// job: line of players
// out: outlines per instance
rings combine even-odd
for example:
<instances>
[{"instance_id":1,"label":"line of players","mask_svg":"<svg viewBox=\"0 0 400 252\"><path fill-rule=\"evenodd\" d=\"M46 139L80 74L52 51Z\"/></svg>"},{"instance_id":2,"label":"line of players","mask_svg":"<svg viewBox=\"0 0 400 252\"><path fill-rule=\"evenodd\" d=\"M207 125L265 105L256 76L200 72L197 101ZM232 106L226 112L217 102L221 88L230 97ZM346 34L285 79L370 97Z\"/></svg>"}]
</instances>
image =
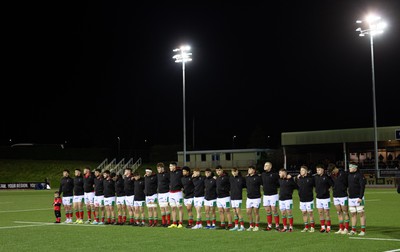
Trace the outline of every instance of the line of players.
<instances>
[{"instance_id":1,"label":"line of players","mask_svg":"<svg viewBox=\"0 0 400 252\"><path fill-rule=\"evenodd\" d=\"M266 212L267 231L274 229L281 232L293 232L293 190L298 190L304 228L301 232L315 232L314 207L314 190L316 195L316 207L318 212L321 233L329 233L331 229L330 206L330 192L332 188L334 204L338 215L339 229L336 234L356 235L357 214L360 218L361 232L357 235L364 236L366 221L364 210L365 179L355 164L349 164L349 173L331 163L327 168L320 164L316 166L316 174L311 174L307 166L301 166L299 175L293 177L283 168L278 172L272 171L272 162L264 163L264 170L260 175L254 166L249 166L247 175L243 177L236 167L231 170L231 176L220 166L215 169L216 175L208 167L203 176L198 168L192 170L185 165L181 170L175 162L170 162L168 172L162 163L157 163L157 173L147 168L143 177L139 173L127 168L122 175L96 169L93 174L87 166L82 173L79 168L75 170L75 177L71 178L68 170L64 170L59 189L66 216L65 223L83 224L85 202L88 218L85 224L101 225L106 224L143 226L147 225L151 227L160 226L171 228L183 228L183 206L187 211L187 228L196 229L204 228L209 229L216 229L216 208L219 212L220 224L218 228L227 229L231 231L259 231L260 217L259 210L262 204ZM245 187L247 192L246 212L250 226L245 230L241 208L243 201L242 194ZM158 223L157 205L160 209L162 223ZM203 227L202 211L204 206L206 227ZM196 211L196 221L194 221L193 206ZM75 210L76 222L71 221ZM145 214L145 205L147 209L147 224ZM349 227L350 219L348 211L351 217L351 231ZM282 228L279 227L282 220Z\"/></svg>"}]
</instances>

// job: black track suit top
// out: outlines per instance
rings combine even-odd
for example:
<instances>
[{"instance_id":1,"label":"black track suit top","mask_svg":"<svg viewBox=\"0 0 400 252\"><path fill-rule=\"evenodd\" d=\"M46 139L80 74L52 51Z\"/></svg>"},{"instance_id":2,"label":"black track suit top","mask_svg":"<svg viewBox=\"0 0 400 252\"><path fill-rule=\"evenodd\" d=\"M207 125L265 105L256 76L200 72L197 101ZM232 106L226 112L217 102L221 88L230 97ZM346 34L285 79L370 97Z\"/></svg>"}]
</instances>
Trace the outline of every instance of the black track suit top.
<instances>
[{"instance_id":1,"label":"black track suit top","mask_svg":"<svg viewBox=\"0 0 400 252\"><path fill-rule=\"evenodd\" d=\"M87 176L86 173L83 177L84 187L84 192L94 192L94 180L95 176L94 173L90 172Z\"/></svg>"},{"instance_id":2,"label":"black track suit top","mask_svg":"<svg viewBox=\"0 0 400 252\"><path fill-rule=\"evenodd\" d=\"M158 193L165 193L169 192L170 178L170 174L166 172L162 172L164 173L159 173L157 174L158 188Z\"/></svg>"},{"instance_id":3,"label":"black track suit top","mask_svg":"<svg viewBox=\"0 0 400 252\"><path fill-rule=\"evenodd\" d=\"M210 177L206 177L204 184L205 184L205 200L213 200L217 199L216 185L216 181L211 175Z\"/></svg>"},{"instance_id":4,"label":"black track suit top","mask_svg":"<svg viewBox=\"0 0 400 252\"><path fill-rule=\"evenodd\" d=\"M288 179L286 178L282 179L279 179L280 188L279 193L279 200L283 201L285 200L289 200L293 198L293 193L294 189L297 189L297 185L294 180L293 178Z\"/></svg>"},{"instance_id":5,"label":"black track suit top","mask_svg":"<svg viewBox=\"0 0 400 252\"><path fill-rule=\"evenodd\" d=\"M192 175L187 175L189 176L182 176L181 181L182 181L184 197L185 199L189 199L194 197L194 185L193 180L191 176Z\"/></svg>"},{"instance_id":6,"label":"black track suit top","mask_svg":"<svg viewBox=\"0 0 400 252\"><path fill-rule=\"evenodd\" d=\"M348 173L342 169L339 169L338 173L336 174L331 174L331 177L333 181L333 197L347 197L348 195L347 191L348 187Z\"/></svg>"},{"instance_id":7,"label":"black track suit top","mask_svg":"<svg viewBox=\"0 0 400 252\"><path fill-rule=\"evenodd\" d=\"M126 196L133 196L135 192L134 189L134 180L132 176L126 176L124 179L124 189Z\"/></svg>"},{"instance_id":8,"label":"black track suit top","mask_svg":"<svg viewBox=\"0 0 400 252\"><path fill-rule=\"evenodd\" d=\"M112 178L108 177L107 179L103 179L104 193L104 197L108 198L111 197L115 197L115 182Z\"/></svg>"},{"instance_id":9,"label":"black track suit top","mask_svg":"<svg viewBox=\"0 0 400 252\"><path fill-rule=\"evenodd\" d=\"M104 178L100 175L100 176L95 178L94 180L95 188L95 196L104 196L104 187L103 182Z\"/></svg>"},{"instance_id":10,"label":"black track suit top","mask_svg":"<svg viewBox=\"0 0 400 252\"><path fill-rule=\"evenodd\" d=\"M275 172L270 171L268 172L265 171L261 173L261 175L263 183L263 189L264 195L269 196L278 194L279 182L279 174Z\"/></svg>"},{"instance_id":11,"label":"black track suit top","mask_svg":"<svg viewBox=\"0 0 400 252\"><path fill-rule=\"evenodd\" d=\"M134 180L134 187L135 193L134 200L137 201L144 201L145 199L145 182L143 177L141 177L137 180Z\"/></svg>"},{"instance_id":12,"label":"black track suit top","mask_svg":"<svg viewBox=\"0 0 400 252\"><path fill-rule=\"evenodd\" d=\"M236 176L231 176L229 177L230 181L230 194L231 200L242 200L243 196L242 197L243 190L246 186L246 179L240 175Z\"/></svg>"},{"instance_id":13,"label":"black track suit top","mask_svg":"<svg viewBox=\"0 0 400 252\"><path fill-rule=\"evenodd\" d=\"M145 175L144 180L145 178L145 195L147 196L151 196L155 194L157 194L158 181L157 180L157 174L153 173L149 176Z\"/></svg>"},{"instance_id":14,"label":"black track suit top","mask_svg":"<svg viewBox=\"0 0 400 252\"><path fill-rule=\"evenodd\" d=\"M353 173L349 173L348 178L348 188L349 198L353 199L356 198L362 199L364 196L366 181L366 180L363 174L357 169L357 171Z\"/></svg>"},{"instance_id":15,"label":"black track suit top","mask_svg":"<svg viewBox=\"0 0 400 252\"><path fill-rule=\"evenodd\" d=\"M67 177L62 177L60 184L59 190L60 196L62 195L65 197L69 197L73 196L73 192L74 184L73 179L69 176Z\"/></svg>"},{"instance_id":16,"label":"black track suit top","mask_svg":"<svg viewBox=\"0 0 400 252\"><path fill-rule=\"evenodd\" d=\"M194 185L194 197L204 197L205 193L205 180L206 180L205 176L196 176L198 177L193 177L192 181Z\"/></svg>"},{"instance_id":17,"label":"black track suit top","mask_svg":"<svg viewBox=\"0 0 400 252\"><path fill-rule=\"evenodd\" d=\"M122 177L118 177L116 181L115 182L115 189L116 195L117 197L121 197L127 195L125 194L124 185L124 179Z\"/></svg>"},{"instance_id":18,"label":"black track suit top","mask_svg":"<svg viewBox=\"0 0 400 252\"><path fill-rule=\"evenodd\" d=\"M300 178L296 179L297 184L298 188L298 193L300 202L310 202L314 200L314 192L315 182L314 177L313 177L309 175L302 177L301 175Z\"/></svg>"},{"instance_id":19,"label":"black track suit top","mask_svg":"<svg viewBox=\"0 0 400 252\"><path fill-rule=\"evenodd\" d=\"M183 184L182 186L182 181L181 179L183 175L181 169L176 168L176 170L174 171L170 171L170 192L177 192L182 190Z\"/></svg>"},{"instance_id":20,"label":"black track suit top","mask_svg":"<svg viewBox=\"0 0 400 252\"><path fill-rule=\"evenodd\" d=\"M325 199L330 198L330 193L329 189L333 186L333 182L331 178L325 174L324 174L321 176L317 174L314 176L315 182L315 184L316 198L321 199Z\"/></svg>"},{"instance_id":21,"label":"black track suit top","mask_svg":"<svg viewBox=\"0 0 400 252\"><path fill-rule=\"evenodd\" d=\"M230 180L228 175L225 172L220 175L222 176L218 176L216 180L217 190L217 198L222 198L229 197L230 195Z\"/></svg>"},{"instance_id":22,"label":"black track suit top","mask_svg":"<svg viewBox=\"0 0 400 252\"><path fill-rule=\"evenodd\" d=\"M80 176L76 176L74 179L74 195L79 196L85 195L84 194L84 180L82 175Z\"/></svg>"},{"instance_id":23,"label":"black track suit top","mask_svg":"<svg viewBox=\"0 0 400 252\"><path fill-rule=\"evenodd\" d=\"M247 198L252 199L262 198L261 197L261 193L260 188L262 185L262 179L260 175L256 173L257 174L255 174L251 176L247 176L246 179L247 197Z\"/></svg>"}]
</instances>

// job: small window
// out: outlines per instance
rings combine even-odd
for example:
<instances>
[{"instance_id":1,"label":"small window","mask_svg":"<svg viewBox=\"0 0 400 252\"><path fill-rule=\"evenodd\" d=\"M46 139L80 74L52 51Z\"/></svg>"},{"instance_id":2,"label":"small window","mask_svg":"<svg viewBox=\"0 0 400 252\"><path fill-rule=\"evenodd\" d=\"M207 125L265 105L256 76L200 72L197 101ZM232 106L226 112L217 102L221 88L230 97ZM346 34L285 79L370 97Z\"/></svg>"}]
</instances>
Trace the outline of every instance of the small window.
<instances>
[{"instance_id":1,"label":"small window","mask_svg":"<svg viewBox=\"0 0 400 252\"><path fill-rule=\"evenodd\" d=\"M225 153L225 160L230 161L231 159L231 153Z\"/></svg>"},{"instance_id":2,"label":"small window","mask_svg":"<svg viewBox=\"0 0 400 252\"><path fill-rule=\"evenodd\" d=\"M190 162L190 155L188 154L186 154L186 162Z\"/></svg>"},{"instance_id":3,"label":"small window","mask_svg":"<svg viewBox=\"0 0 400 252\"><path fill-rule=\"evenodd\" d=\"M201 161L204 162L206 161L206 154L201 154Z\"/></svg>"}]
</instances>

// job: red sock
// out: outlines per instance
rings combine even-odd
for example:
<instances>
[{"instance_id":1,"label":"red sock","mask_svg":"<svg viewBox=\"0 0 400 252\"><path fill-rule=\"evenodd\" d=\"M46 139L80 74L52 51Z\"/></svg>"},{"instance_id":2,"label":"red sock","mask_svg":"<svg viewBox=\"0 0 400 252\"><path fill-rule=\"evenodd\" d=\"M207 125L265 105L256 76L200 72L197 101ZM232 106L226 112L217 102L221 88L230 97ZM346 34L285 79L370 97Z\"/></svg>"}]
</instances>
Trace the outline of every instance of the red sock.
<instances>
[{"instance_id":1,"label":"red sock","mask_svg":"<svg viewBox=\"0 0 400 252\"><path fill-rule=\"evenodd\" d=\"M208 220L206 221L207 225L208 226L212 225L211 224L210 220Z\"/></svg>"},{"instance_id":2,"label":"red sock","mask_svg":"<svg viewBox=\"0 0 400 252\"><path fill-rule=\"evenodd\" d=\"M343 223L339 223L339 229L342 230L343 230Z\"/></svg>"},{"instance_id":3,"label":"red sock","mask_svg":"<svg viewBox=\"0 0 400 252\"><path fill-rule=\"evenodd\" d=\"M91 210L89 210L87 211L88 219L91 219Z\"/></svg>"},{"instance_id":4,"label":"red sock","mask_svg":"<svg viewBox=\"0 0 400 252\"><path fill-rule=\"evenodd\" d=\"M277 216L274 216L276 226L279 226L280 221L279 216L280 215L275 215Z\"/></svg>"},{"instance_id":5,"label":"red sock","mask_svg":"<svg viewBox=\"0 0 400 252\"><path fill-rule=\"evenodd\" d=\"M267 216L267 222L269 226L272 225L272 216L273 215L269 214Z\"/></svg>"},{"instance_id":6,"label":"red sock","mask_svg":"<svg viewBox=\"0 0 400 252\"><path fill-rule=\"evenodd\" d=\"M166 216L164 215L162 215L162 224L165 225L166 221Z\"/></svg>"},{"instance_id":7,"label":"red sock","mask_svg":"<svg viewBox=\"0 0 400 252\"><path fill-rule=\"evenodd\" d=\"M121 223L122 221L122 216L118 215L118 223Z\"/></svg>"},{"instance_id":8,"label":"red sock","mask_svg":"<svg viewBox=\"0 0 400 252\"><path fill-rule=\"evenodd\" d=\"M80 219L84 220L83 219L84 215L84 212L82 211L79 212Z\"/></svg>"},{"instance_id":9,"label":"red sock","mask_svg":"<svg viewBox=\"0 0 400 252\"><path fill-rule=\"evenodd\" d=\"M167 217L167 222L169 226L170 223L170 214L168 214Z\"/></svg>"},{"instance_id":10,"label":"red sock","mask_svg":"<svg viewBox=\"0 0 400 252\"><path fill-rule=\"evenodd\" d=\"M323 228L324 230L325 226L325 220L320 220L321 228Z\"/></svg>"},{"instance_id":11,"label":"red sock","mask_svg":"<svg viewBox=\"0 0 400 252\"><path fill-rule=\"evenodd\" d=\"M289 221L290 226L293 226L293 217L291 217L290 216Z\"/></svg>"},{"instance_id":12,"label":"red sock","mask_svg":"<svg viewBox=\"0 0 400 252\"><path fill-rule=\"evenodd\" d=\"M309 228L308 224L305 224L305 228L308 229Z\"/></svg>"},{"instance_id":13,"label":"red sock","mask_svg":"<svg viewBox=\"0 0 400 252\"><path fill-rule=\"evenodd\" d=\"M79 219L79 212L77 210L75 213L76 219Z\"/></svg>"},{"instance_id":14,"label":"red sock","mask_svg":"<svg viewBox=\"0 0 400 252\"><path fill-rule=\"evenodd\" d=\"M283 225L285 228L287 225L287 218L286 217L282 217Z\"/></svg>"},{"instance_id":15,"label":"red sock","mask_svg":"<svg viewBox=\"0 0 400 252\"><path fill-rule=\"evenodd\" d=\"M345 222L345 229L349 230L349 222Z\"/></svg>"},{"instance_id":16,"label":"red sock","mask_svg":"<svg viewBox=\"0 0 400 252\"><path fill-rule=\"evenodd\" d=\"M331 220L327 220L327 226L329 226L330 228L331 224Z\"/></svg>"},{"instance_id":17,"label":"red sock","mask_svg":"<svg viewBox=\"0 0 400 252\"><path fill-rule=\"evenodd\" d=\"M238 220L237 218L236 220L234 220L235 225L237 226L239 221Z\"/></svg>"}]
</instances>

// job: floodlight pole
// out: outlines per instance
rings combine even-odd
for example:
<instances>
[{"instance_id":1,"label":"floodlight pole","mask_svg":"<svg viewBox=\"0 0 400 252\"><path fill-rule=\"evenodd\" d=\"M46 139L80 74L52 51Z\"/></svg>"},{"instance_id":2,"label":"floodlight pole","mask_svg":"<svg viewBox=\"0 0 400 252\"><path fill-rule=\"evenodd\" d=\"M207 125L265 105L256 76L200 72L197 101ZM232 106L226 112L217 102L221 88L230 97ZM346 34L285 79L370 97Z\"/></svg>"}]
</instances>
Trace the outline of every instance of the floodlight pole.
<instances>
[{"instance_id":1,"label":"floodlight pole","mask_svg":"<svg viewBox=\"0 0 400 252\"><path fill-rule=\"evenodd\" d=\"M375 80L374 61L373 39L373 35L370 35L371 55L371 65L372 73L372 83L373 103L373 117L374 137L374 142L375 162L375 168L377 175L378 179L380 177L379 172L379 167L378 146L378 142L377 137L378 139L377 126L377 120L376 103L376 99Z\"/></svg>"},{"instance_id":2,"label":"floodlight pole","mask_svg":"<svg viewBox=\"0 0 400 252\"><path fill-rule=\"evenodd\" d=\"M182 46L179 48L177 48L172 51L176 52L180 52L172 57L174 58L176 63L182 63L182 68L183 88L183 165L186 166L186 111L185 106L186 108L185 101L185 62L193 60L189 57L193 54L186 52L190 50L190 46Z\"/></svg>"},{"instance_id":3,"label":"floodlight pole","mask_svg":"<svg viewBox=\"0 0 400 252\"><path fill-rule=\"evenodd\" d=\"M381 19L378 17L372 16L367 17L366 21L368 22L368 28L363 30L361 27L356 29L356 31L360 32L359 36L365 36L367 33L370 37L371 55L372 84L373 106L373 119L374 141L375 169L377 178L381 177L379 173L378 140L377 120L376 103L375 77L374 64L374 58L373 41L373 37L377 34L381 34L386 26L385 22L375 22ZM356 23L361 23L364 21L357 20Z\"/></svg>"}]
</instances>

